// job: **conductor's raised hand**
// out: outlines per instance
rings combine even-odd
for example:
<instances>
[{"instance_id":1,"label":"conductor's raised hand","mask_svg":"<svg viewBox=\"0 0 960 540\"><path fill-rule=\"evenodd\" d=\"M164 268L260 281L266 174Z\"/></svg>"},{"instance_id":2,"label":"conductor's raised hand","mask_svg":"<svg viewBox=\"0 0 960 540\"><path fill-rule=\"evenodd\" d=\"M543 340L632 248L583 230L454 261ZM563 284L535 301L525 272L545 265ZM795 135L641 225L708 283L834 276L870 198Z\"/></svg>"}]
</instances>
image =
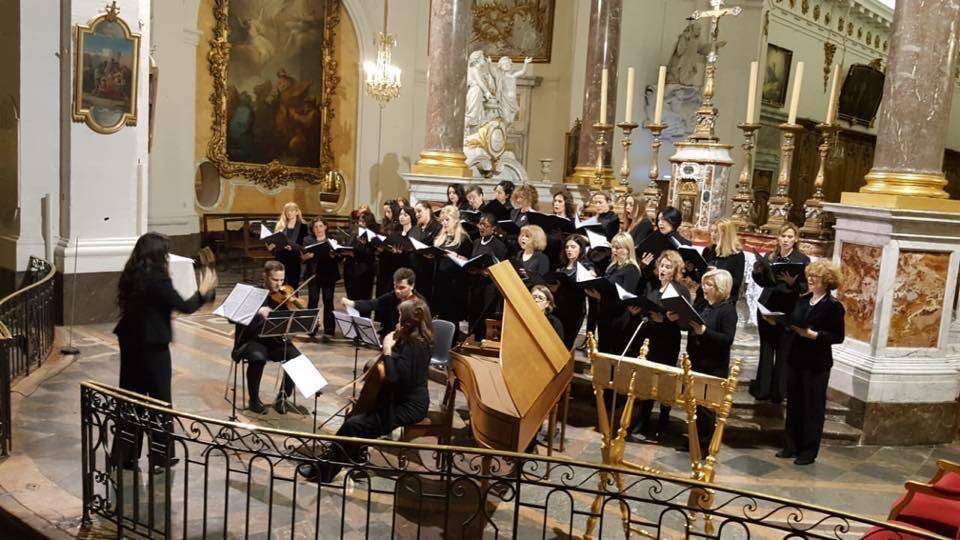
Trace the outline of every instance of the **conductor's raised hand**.
<instances>
[{"instance_id":1,"label":"conductor's raised hand","mask_svg":"<svg viewBox=\"0 0 960 540\"><path fill-rule=\"evenodd\" d=\"M206 296L217 287L218 279L216 272L212 269L208 268L204 268L200 274L200 279L198 285L198 290L202 296Z\"/></svg>"}]
</instances>

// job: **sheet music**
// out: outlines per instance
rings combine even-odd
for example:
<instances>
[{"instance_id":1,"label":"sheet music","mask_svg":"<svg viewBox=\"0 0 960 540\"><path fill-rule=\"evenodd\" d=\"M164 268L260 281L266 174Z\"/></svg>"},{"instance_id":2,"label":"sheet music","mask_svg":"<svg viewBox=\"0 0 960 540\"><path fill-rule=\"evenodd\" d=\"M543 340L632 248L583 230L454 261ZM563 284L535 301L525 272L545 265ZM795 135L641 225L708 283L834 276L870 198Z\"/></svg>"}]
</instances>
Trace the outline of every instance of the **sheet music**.
<instances>
[{"instance_id":1,"label":"sheet music","mask_svg":"<svg viewBox=\"0 0 960 540\"><path fill-rule=\"evenodd\" d=\"M350 306L346 306L345 309L346 314L350 315L352 317L360 317L360 312L354 307Z\"/></svg>"},{"instance_id":2,"label":"sheet music","mask_svg":"<svg viewBox=\"0 0 960 540\"><path fill-rule=\"evenodd\" d=\"M328 384L328 382L316 367L305 355L302 354L282 364L282 368L293 381L296 387L304 398L308 399L316 395L316 393Z\"/></svg>"},{"instance_id":3,"label":"sheet music","mask_svg":"<svg viewBox=\"0 0 960 540\"><path fill-rule=\"evenodd\" d=\"M357 336L352 321L352 317L349 313L342 311L334 311L333 313L337 327L339 328L344 338L353 339Z\"/></svg>"},{"instance_id":4,"label":"sheet music","mask_svg":"<svg viewBox=\"0 0 960 540\"><path fill-rule=\"evenodd\" d=\"M329 237L328 241L333 249L336 250L341 248L340 244L334 239Z\"/></svg>"},{"instance_id":5,"label":"sheet music","mask_svg":"<svg viewBox=\"0 0 960 540\"><path fill-rule=\"evenodd\" d=\"M461 259L456 253L447 253L447 257L459 266L462 267L467 264L468 260Z\"/></svg>"},{"instance_id":6,"label":"sheet music","mask_svg":"<svg viewBox=\"0 0 960 540\"><path fill-rule=\"evenodd\" d=\"M576 264L576 281L579 282L588 281L596 277L593 272L592 272L585 267L578 261Z\"/></svg>"},{"instance_id":7,"label":"sheet music","mask_svg":"<svg viewBox=\"0 0 960 540\"><path fill-rule=\"evenodd\" d=\"M213 313L226 318L232 322L248 325L259 309L270 292L264 289L244 284L238 283L223 302Z\"/></svg>"},{"instance_id":8,"label":"sheet music","mask_svg":"<svg viewBox=\"0 0 960 540\"><path fill-rule=\"evenodd\" d=\"M416 250L428 249L430 247L429 246L410 236L408 236L408 238L412 245Z\"/></svg>"},{"instance_id":9,"label":"sheet music","mask_svg":"<svg viewBox=\"0 0 960 540\"><path fill-rule=\"evenodd\" d=\"M260 223L260 234L259 238L262 240L268 237L273 234L273 230L272 232L264 223Z\"/></svg>"},{"instance_id":10,"label":"sheet music","mask_svg":"<svg viewBox=\"0 0 960 540\"><path fill-rule=\"evenodd\" d=\"M585 230L591 249L596 248L613 248L609 242L606 237L591 230Z\"/></svg>"},{"instance_id":11,"label":"sheet music","mask_svg":"<svg viewBox=\"0 0 960 540\"><path fill-rule=\"evenodd\" d=\"M601 225L597 217L598 216L593 216L583 221L580 220L579 216L575 216L574 220L575 228L579 229L580 228L590 226L597 226Z\"/></svg>"},{"instance_id":12,"label":"sheet music","mask_svg":"<svg viewBox=\"0 0 960 540\"><path fill-rule=\"evenodd\" d=\"M631 293L622 287L619 283L615 283L615 286L620 299L621 300L627 300L637 298L637 295Z\"/></svg>"},{"instance_id":13,"label":"sheet music","mask_svg":"<svg viewBox=\"0 0 960 540\"><path fill-rule=\"evenodd\" d=\"M767 308L762 304L758 302L757 304L758 310L762 316L782 317L786 314L782 312L772 311Z\"/></svg>"},{"instance_id":14,"label":"sheet music","mask_svg":"<svg viewBox=\"0 0 960 540\"><path fill-rule=\"evenodd\" d=\"M308 250L316 246L318 246L328 242L328 240L324 240L316 242L303 246L303 250ZM331 246L333 245L332 243Z\"/></svg>"},{"instance_id":15,"label":"sheet music","mask_svg":"<svg viewBox=\"0 0 960 540\"><path fill-rule=\"evenodd\" d=\"M679 296L678 292L671 282L669 283L664 291L661 296L661 299L673 298Z\"/></svg>"}]
</instances>

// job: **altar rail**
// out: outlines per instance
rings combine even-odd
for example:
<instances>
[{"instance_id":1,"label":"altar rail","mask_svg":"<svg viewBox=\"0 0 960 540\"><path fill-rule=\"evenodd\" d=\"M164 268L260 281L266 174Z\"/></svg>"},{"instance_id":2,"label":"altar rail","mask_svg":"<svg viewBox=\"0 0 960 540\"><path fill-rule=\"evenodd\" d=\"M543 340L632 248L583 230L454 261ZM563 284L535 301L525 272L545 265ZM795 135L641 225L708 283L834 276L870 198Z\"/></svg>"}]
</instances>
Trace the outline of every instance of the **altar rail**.
<instances>
[{"instance_id":1,"label":"altar rail","mask_svg":"<svg viewBox=\"0 0 960 540\"><path fill-rule=\"evenodd\" d=\"M28 374L41 365L53 349L56 312L55 270L51 264L39 258L31 257L20 289L0 300L0 322L7 330L0 329L0 457L9 454L12 437L12 423L10 397L12 380Z\"/></svg>"},{"instance_id":2,"label":"altar rail","mask_svg":"<svg viewBox=\"0 0 960 540\"><path fill-rule=\"evenodd\" d=\"M861 538L877 521L795 501L692 481L549 457L448 446L432 446L370 439L365 463L345 463L348 473L331 483L315 484L298 475L296 465L308 462L306 451L323 451L357 439L277 430L206 418L172 410L166 404L91 381L81 386L83 518L86 531L99 537L202 538L214 537L321 538L345 537L404 538L513 538L580 537L590 516L599 518L594 538L622 537L621 504L627 505L630 526L658 538ZM110 465L114 434L144 433L155 453L174 452L180 461L153 474ZM708 488L715 494L708 508L690 509L690 496ZM910 533L922 538L937 538L887 525L885 540ZM621 473L623 484L599 481L610 473ZM710 515L712 532L705 531L703 515ZM597 495L602 498L595 510L590 507Z\"/></svg>"}]
</instances>

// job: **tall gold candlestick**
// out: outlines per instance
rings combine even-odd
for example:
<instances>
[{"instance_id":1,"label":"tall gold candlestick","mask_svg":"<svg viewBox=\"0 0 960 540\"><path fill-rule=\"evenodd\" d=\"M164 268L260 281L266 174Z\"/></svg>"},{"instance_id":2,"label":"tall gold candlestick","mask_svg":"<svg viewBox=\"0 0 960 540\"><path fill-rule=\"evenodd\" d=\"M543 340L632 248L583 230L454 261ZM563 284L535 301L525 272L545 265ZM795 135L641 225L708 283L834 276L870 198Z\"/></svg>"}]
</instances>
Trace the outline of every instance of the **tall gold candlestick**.
<instances>
[{"instance_id":1,"label":"tall gold candlestick","mask_svg":"<svg viewBox=\"0 0 960 540\"><path fill-rule=\"evenodd\" d=\"M614 125L602 121L592 125L596 133L596 139L595 143L597 150L596 155L595 174L593 182L595 188L599 189L605 187L604 172L605 156L605 152L608 141L607 133L612 133Z\"/></svg>"},{"instance_id":2,"label":"tall gold candlestick","mask_svg":"<svg viewBox=\"0 0 960 540\"><path fill-rule=\"evenodd\" d=\"M638 127L638 123L627 121L616 124L621 129L623 133L621 142L623 150L623 157L620 170L620 187L626 189L629 187L629 178L631 170L629 160L629 150L632 143L631 136L631 132Z\"/></svg>"},{"instance_id":3,"label":"tall gold candlestick","mask_svg":"<svg viewBox=\"0 0 960 540\"><path fill-rule=\"evenodd\" d=\"M790 182L792 169L792 164L796 134L803 130L803 126L793 123L784 123L779 126L782 132L780 167L775 195L768 200L768 221L760 229L769 234L775 234L783 224L787 222L794 204L789 195Z\"/></svg>"},{"instance_id":4,"label":"tall gold candlestick","mask_svg":"<svg viewBox=\"0 0 960 540\"><path fill-rule=\"evenodd\" d=\"M822 136L822 141L819 147L819 155L820 161L814 184L814 193L804 204L805 221L800 232L805 237L823 239L832 236L827 217L824 212L822 206L824 194L823 187L825 182L826 162L835 137L840 128L836 124L826 123L816 125Z\"/></svg>"},{"instance_id":5,"label":"tall gold candlestick","mask_svg":"<svg viewBox=\"0 0 960 540\"><path fill-rule=\"evenodd\" d=\"M732 215L731 220L735 222L739 231L752 231L756 226L755 220L756 214L754 207L753 188L753 156L752 152L755 145L755 136L761 125L756 123L742 123L737 126L743 132L744 140L742 147L744 154L744 164L738 179L736 195L732 198Z\"/></svg>"},{"instance_id":6,"label":"tall gold candlestick","mask_svg":"<svg viewBox=\"0 0 960 540\"><path fill-rule=\"evenodd\" d=\"M651 219L655 220L659 210L662 194L657 182L659 179L659 156L661 145L661 134L668 126L662 122L646 123L644 128L650 131L652 136L651 149L651 161L648 174L649 181L642 194L645 201L645 206L648 216L652 216Z\"/></svg>"}]
</instances>

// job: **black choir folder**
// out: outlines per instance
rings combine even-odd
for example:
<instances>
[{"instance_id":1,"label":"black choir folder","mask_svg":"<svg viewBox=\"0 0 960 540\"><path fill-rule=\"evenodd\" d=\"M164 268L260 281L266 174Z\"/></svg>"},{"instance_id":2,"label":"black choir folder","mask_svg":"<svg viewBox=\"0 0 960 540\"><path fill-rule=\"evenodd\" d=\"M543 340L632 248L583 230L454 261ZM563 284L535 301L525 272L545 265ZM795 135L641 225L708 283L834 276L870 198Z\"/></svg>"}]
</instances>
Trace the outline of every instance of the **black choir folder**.
<instances>
[{"instance_id":1,"label":"black choir folder","mask_svg":"<svg viewBox=\"0 0 960 540\"><path fill-rule=\"evenodd\" d=\"M663 313L666 311L664 307L644 295L638 295L631 293L618 284L616 284L617 293L622 303L627 306L638 306L647 312Z\"/></svg>"},{"instance_id":2,"label":"black choir folder","mask_svg":"<svg viewBox=\"0 0 960 540\"><path fill-rule=\"evenodd\" d=\"M509 219L510 214L510 210L506 207L498 200L495 199L485 204L482 213L488 213L494 215L497 221Z\"/></svg>"},{"instance_id":3,"label":"black choir folder","mask_svg":"<svg viewBox=\"0 0 960 540\"><path fill-rule=\"evenodd\" d=\"M704 248L697 246L698 247L692 246L681 245L676 248L685 263L690 263L701 274L707 272L708 265L702 254Z\"/></svg>"},{"instance_id":4,"label":"black choir folder","mask_svg":"<svg viewBox=\"0 0 960 540\"><path fill-rule=\"evenodd\" d=\"M479 271L499 262L496 257L489 253L484 253L475 257L466 260L462 259L454 253L447 253L447 256L464 270L470 271L471 270Z\"/></svg>"},{"instance_id":5,"label":"black choir folder","mask_svg":"<svg viewBox=\"0 0 960 540\"><path fill-rule=\"evenodd\" d=\"M644 253L650 253L657 257L664 251L669 250L676 250L681 244L671 236L664 235L656 231L654 231L636 245L635 249L638 259L643 257Z\"/></svg>"},{"instance_id":6,"label":"black choir folder","mask_svg":"<svg viewBox=\"0 0 960 540\"><path fill-rule=\"evenodd\" d=\"M532 225L536 225L542 228L545 233L550 233L554 231L558 231L569 234L575 231L574 223L570 220L560 216L552 215L534 211L528 212L528 222Z\"/></svg>"},{"instance_id":7,"label":"black choir folder","mask_svg":"<svg viewBox=\"0 0 960 540\"><path fill-rule=\"evenodd\" d=\"M673 284L669 284L661 296L660 303L665 310L672 312L679 316L677 323L682 327L688 327L690 321L694 321L701 325L705 324L703 320L687 299L680 295Z\"/></svg>"},{"instance_id":8,"label":"black choir folder","mask_svg":"<svg viewBox=\"0 0 960 540\"><path fill-rule=\"evenodd\" d=\"M774 275L779 281L779 274L786 274L795 278L801 276L804 272L805 268L805 264L800 262L776 262L771 264L771 268Z\"/></svg>"}]
</instances>

